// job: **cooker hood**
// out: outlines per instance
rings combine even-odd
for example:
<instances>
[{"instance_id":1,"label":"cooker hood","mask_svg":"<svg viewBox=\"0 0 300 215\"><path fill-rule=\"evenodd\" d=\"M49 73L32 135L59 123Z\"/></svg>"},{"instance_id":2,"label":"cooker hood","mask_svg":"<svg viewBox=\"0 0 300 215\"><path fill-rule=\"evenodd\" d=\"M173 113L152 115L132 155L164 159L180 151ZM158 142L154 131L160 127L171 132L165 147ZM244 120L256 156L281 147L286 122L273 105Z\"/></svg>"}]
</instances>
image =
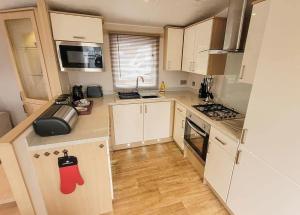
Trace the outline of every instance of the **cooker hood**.
<instances>
[{"instance_id":1,"label":"cooker hood","mask_svg":"<svg viewBox=\"0 0 300 215\"><path fill-rule=\"evenodd\" d=\"M230 0L229 3L227 21L223 49L221 50L210 50L209 53L212 54L222 54L238 52L243 52L247 36L249 25L252 9L251 0Z\"/></svg>"}]
</instances>

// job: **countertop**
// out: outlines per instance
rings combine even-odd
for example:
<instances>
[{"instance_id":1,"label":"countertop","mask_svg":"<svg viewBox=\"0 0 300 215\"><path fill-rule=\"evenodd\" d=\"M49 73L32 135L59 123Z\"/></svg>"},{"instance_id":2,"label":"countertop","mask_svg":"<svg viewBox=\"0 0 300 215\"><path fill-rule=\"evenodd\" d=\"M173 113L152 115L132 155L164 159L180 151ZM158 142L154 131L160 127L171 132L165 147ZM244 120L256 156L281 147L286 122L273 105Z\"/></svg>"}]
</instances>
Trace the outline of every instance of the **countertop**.
<instances>
[{"instance_id":1,"label":"countertop","mask_svg":"<svg viewBox=\"0 0 300 215\"><path fill-rule=\"evenodd\" d=\"M159 101L174 100L179 103L214 127L218 129L228 136L238 141L239 141L241 134L241 130L235 130L221 121L215 121L193 108L192 105L204 103L201 99L198 98L198 95L190 91L173 91L160 94L160 98L146 99L121 100L115 95L107 95L102 98L97 99L93 99L94 103L91 115L83 115L79 116L77 123L70 134L50 137L40 137L33 132L27 138L28 145L30 150L48 149L49 148L63 146L67 144L78 144L86 142L101 140L109 140L109 105L136 103Z\"/></svg>"}]
</instances>

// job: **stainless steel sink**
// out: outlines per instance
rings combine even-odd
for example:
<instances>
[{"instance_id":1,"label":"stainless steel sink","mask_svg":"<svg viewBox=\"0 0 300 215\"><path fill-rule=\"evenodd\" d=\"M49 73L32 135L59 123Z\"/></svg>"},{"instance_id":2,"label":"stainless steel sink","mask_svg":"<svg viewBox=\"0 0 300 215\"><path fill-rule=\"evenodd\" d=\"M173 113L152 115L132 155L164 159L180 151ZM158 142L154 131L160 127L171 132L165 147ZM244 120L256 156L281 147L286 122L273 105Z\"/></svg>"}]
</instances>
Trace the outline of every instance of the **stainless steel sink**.
<instances>
[{"instance_id":1,"label":"stainless steel sink","mask_svg":"<svg viewBox=\"0 0 300 215\"><path fill-rule=\"evenodd\" d=\"M146 95L141 97L144 99L151 98L159 98L159 96L157 95Z\"/></svg>"},{"instance_id":2,"label":"stainless steel sink","mask_svg":"<svg viewBox=\"0 0 300 215\"><path fill-rule=\"evenodd\" d=\"M139 93L137 92L118 92L119 98L122 99L140 99L141 97Z\"/></svg>"}]
</instances>

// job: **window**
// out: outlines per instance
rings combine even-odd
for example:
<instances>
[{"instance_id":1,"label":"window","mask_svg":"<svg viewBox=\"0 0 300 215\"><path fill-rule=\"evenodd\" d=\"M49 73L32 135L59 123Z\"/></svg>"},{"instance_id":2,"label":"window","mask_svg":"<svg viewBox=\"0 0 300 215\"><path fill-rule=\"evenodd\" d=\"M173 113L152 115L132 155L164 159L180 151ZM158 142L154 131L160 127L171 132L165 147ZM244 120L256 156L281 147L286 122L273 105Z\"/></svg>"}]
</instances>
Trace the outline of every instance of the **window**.
<instances>
[{"instance_id":1,"label":"window","mask_svg":"<svg viewBox=\"0 0 300 215\"><path fill-rule=\"evenodd\" d=\"M142 88L151 89L155 89L158 87L159 47L159 36L144 36L138 35L116 34L114 33L109 35L110 39L110 47L112 67L114 86L115 89L134 89L136 86L136 79L139 75L144 77L144 84L141 80L138 85Z\"/></svg>"}]
</instances>

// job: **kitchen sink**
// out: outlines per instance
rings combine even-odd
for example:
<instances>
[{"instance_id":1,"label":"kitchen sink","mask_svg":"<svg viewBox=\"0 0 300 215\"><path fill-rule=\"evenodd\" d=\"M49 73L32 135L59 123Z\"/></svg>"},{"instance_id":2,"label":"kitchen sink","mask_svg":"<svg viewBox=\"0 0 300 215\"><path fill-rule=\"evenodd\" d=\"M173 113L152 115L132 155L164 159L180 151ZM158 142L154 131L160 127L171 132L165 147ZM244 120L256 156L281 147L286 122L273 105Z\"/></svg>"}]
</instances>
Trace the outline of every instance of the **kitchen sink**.
<instances>
[{"instance_id":1,"label":"kitchen sink","mask_svg":"<svg viewBox=\"0 0 300 215\"><path fill-rule=\"evenodd\" d=\"M139 93L137 92L118 92L119 98L122 99L140 99L141 97Z\"/></svg>"},{"instance_id":2,"label":"kitchen sink","mask_svg":"<svg viewBox=\"0 0 300 215\"><path fill-rule=\"evenodd\" d=\"M141 97L145 99L150 98L159 98L159 96L157 95L146 95L144 96Z\"/></svg>"}]
</instances>

